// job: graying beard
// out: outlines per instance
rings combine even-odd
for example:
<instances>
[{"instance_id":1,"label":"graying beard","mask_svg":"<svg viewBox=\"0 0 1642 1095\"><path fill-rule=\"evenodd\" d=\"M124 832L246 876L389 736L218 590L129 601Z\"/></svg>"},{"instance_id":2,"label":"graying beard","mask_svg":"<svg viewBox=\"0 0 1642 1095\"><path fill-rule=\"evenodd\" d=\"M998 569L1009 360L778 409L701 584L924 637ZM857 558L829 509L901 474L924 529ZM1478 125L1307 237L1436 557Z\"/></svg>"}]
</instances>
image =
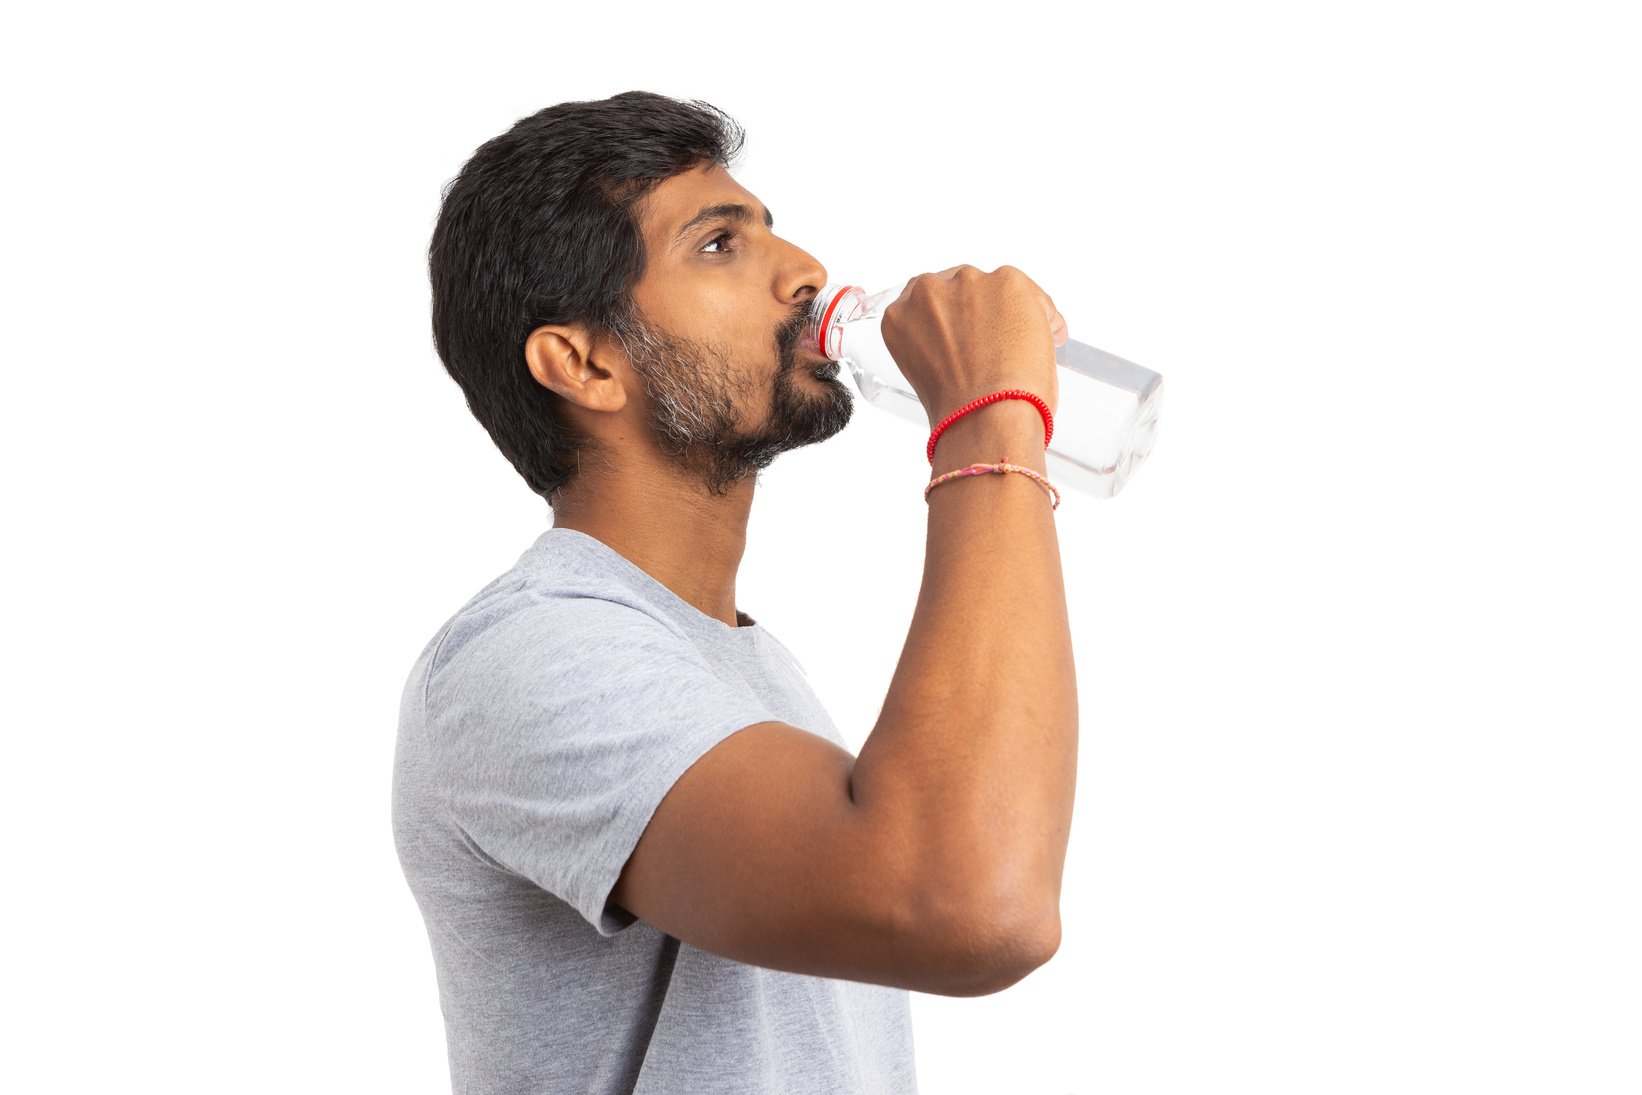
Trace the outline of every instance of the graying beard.
<instances>
[{"instance_id":1,"label":"graying beard","mask_svg":"<svg viewBox=\"0 0 1642 1095\"><path fill-rule=\"evenodd\" d=\"M655 409L660 439L675 446L668 455L680 457L688 446L702 443L717 435L716 427L733 419L733 406L728 398L718 395L704 407L698 407L702 400L685 386L690 382L679 368L651 368L652 363L664 359L674 351L657 335L641 326L624 324L616 328L615 333L629 359L634 362L647 396Z\"/></svg>"}]
</instances>

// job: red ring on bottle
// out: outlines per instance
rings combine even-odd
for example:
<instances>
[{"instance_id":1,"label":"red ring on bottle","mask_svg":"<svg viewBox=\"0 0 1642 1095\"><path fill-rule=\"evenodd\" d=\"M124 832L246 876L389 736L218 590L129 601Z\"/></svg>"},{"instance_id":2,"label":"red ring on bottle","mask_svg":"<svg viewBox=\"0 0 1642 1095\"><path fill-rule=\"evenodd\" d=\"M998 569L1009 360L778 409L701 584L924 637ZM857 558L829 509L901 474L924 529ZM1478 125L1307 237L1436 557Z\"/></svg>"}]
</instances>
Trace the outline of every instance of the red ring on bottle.
<instances>
[{"instance_id":1,"label":"red ring on bottle","mask_svg":"<svg viewBox=\"0 0 1642 1095\"><path fill-rule=\"evenodd\" d=\"M818 333L818 350L822 355L831 359L831 355L827 351L826 344L830 321L839 303L852 286L845 286L840 288L828 305L820 323Z\"/></svg>"}]
</instances>

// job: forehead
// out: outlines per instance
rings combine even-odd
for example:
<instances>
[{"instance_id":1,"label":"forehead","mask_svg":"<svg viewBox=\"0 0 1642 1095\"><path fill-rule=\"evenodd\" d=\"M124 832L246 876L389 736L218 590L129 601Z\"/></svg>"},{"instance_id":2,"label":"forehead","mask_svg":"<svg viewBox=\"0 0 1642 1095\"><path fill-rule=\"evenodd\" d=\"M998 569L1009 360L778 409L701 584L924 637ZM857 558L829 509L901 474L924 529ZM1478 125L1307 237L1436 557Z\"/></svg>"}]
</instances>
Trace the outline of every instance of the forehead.
<instances>
[{"instance_id":1,"label":"forehead","mask_svg":"<svg viewBox=\"0 0 1642 1095\"><path fill-rule=\"evenodd\" d=\"M728 203L745 204L757 213L763 210L762 203L717 163L708 166L695 168L662 181L647 194L639 207L639 224L645 240L647 254L653 259L664 255L674 243L680 229L708 207Z\"/></svg>"}]
</instances>

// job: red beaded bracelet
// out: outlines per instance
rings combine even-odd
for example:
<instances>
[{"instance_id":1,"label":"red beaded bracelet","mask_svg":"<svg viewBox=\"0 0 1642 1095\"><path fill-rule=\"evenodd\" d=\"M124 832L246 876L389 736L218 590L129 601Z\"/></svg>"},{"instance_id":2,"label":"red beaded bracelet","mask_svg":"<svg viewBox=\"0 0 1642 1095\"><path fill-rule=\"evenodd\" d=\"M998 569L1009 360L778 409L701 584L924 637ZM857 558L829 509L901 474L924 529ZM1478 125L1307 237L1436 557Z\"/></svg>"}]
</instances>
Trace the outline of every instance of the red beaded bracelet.
<instances>
[{"instance_id":1,"label":"red beaded bracelet","mask_svg":"<svg viewBox=\"0 0 1642 1095\"><path fill-rule=\"evenodd\" d=\"M1041 398L1024 390L1010 389L995 392L972 401L948 415L933 430L927 443L927 456L932 465L936 443L943 432L953 423L967 413L1000 400L1010 398L1027 400L1038 408L1045 424L1045 450L1049 447L1053 431L1053 422L1050 410Z\"/></svg>"}]
</instances>

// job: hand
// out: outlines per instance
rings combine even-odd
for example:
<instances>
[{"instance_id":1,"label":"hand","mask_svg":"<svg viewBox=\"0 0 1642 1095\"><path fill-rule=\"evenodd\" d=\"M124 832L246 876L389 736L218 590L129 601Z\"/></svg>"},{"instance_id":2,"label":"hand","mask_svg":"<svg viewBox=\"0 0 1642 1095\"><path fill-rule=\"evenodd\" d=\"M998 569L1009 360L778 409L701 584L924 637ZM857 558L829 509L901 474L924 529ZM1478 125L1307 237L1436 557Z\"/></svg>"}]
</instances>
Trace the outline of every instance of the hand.
<instances>
[{"instance_id":1,"label":"hand","mask_svg":"<svg viewBox=\"0 0 1642 1095\"><path fill-rule=\"evenodd\" d=\"M961 265L936 273L925 273L911 280L898 298L885 309L881 327L884 343L929 414L931 426L973 399L1007 388L1023 389L1041 397L1054 413L1058 405L1058 380L1054 349L1067 341L1067 325L1047 294L1019 269L1007 265L985 274L973 266Z\"/></svg>"}]
</instances>

